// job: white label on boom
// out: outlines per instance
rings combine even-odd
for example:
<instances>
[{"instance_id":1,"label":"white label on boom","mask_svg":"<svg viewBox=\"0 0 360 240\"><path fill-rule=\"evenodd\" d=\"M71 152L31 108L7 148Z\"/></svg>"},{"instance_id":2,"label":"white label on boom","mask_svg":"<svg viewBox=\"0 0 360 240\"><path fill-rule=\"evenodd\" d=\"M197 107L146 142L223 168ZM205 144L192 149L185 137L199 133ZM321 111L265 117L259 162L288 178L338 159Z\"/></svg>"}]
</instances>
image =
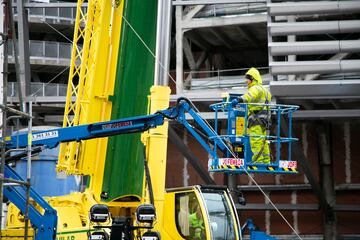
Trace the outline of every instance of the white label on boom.
<instances>
[{"instance_id":1,"label":"white label on boom","mask_svg":"<svg viewBox=\"0 0 360 240\"><path fill-rule=\"evenodd\" d=\"M48 132L36 133L32 135L32 139L33 141L37 141L47 139L54 138L58 137L58 131L50 131Z\"/></svg>"}]
</instances>

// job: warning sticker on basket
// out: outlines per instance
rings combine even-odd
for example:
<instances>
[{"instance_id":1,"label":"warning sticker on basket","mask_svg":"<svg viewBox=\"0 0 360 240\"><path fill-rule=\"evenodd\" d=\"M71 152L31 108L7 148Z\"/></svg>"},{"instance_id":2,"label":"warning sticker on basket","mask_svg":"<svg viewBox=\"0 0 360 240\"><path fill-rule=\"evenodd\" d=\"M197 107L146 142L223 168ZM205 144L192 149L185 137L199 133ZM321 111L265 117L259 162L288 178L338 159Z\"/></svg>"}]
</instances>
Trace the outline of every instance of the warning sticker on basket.
<instances>
[{"instance_id":1,"label":"warning sticker on basket","mask_svg":"<svg viewBox=\"0 0 360 240\"><path fill-rule=\"evenodd\" d=\"M279 167L282 168L297 168L297 162L295 161L279 161Z\"/></svg>"},{"instance_id":2,"label":"warning sticker on basket","mask_svg":"<svg viewBox=\"0 0 360 240\"><path fill-rule=\"evenodd\" d=\"M48 131L50 132L36 133L32 135L32 139L33 141L37 141L47 139L54 138L58 137L58 131Z\"/></svg>"},{"instance_id":3,"label":"warning sticker on basket","mask_svg":"<svg viewBox=\"0 0 360 240\"><path fill-rule=\"evenodd\" d=\"M240 166L244 166L244 159L230 158L219 158L219 165L229 165Z\"/></svg>"}]
</instances>

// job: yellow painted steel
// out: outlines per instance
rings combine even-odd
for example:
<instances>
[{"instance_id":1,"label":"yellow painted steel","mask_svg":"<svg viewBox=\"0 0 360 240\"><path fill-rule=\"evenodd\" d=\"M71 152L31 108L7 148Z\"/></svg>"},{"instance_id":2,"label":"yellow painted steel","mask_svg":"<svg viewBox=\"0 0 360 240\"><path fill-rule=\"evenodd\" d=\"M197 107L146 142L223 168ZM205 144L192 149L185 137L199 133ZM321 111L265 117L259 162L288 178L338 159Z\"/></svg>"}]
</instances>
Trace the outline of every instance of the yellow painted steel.
<instances>
[{"instance_id":1,"label":"yellow painted steel","mask_svg":"<svg viewBox=\"0 0 360 240\"><path fill-rule=\"evenodd\" d=\"M143 142L146 146L147 155L147 159L152 183L154 196L154 203L158 218L154 228L160 232L163 224L163 210L165 187L166 162L168 130L168 124L166 121L162 126L149 130L149 132L142 135ZM150 114L155 113L156 111L165 109L169 107L170 93L170 88L166 86L153 86L150 90L151 95L150 99ZM145 185L143 189L146 189Z\"/></svg>"},{"instance_id":2,"label":"yellow painted steel","mask_svg":"<svg viewBox=\"0 0 360 240\"><path fill-rule=\"evenodd\" d=\"M112 7L112 2L106 0L88 1L87 13L83 12L85 1L79 0L77 6L77 11L72 54L63 126L74 126L94 122L110 120L112 104L108 99L113 93L116 73L116 69L122 22L123 2ZM82 193L75 193L59 197L46 198L49 204L57 210L58 218L57 239L87 239L87 232L91 227L88 217L89 210L94 204L99 203L99 199L95 199L95 195L99 197L101 189L107 141L107 137L78 143L74 142L61 144L57 170L73 174L91 175L91 187ZM23 239L24 229L24 223L19 210L14 205L10 205L8 214L6 230L2 231L2 239ZM122 203L122 207L136 207L138 203ZM30 236L34 235L31 229Z\"/></svg>"},{"instance_id":3,"label":"yellow painted steel","mask_svg":"<svg viewBox=\"0 0 360 240\"><path fill-rule=\"evenodd\" d=\"M86 14L82 11L84 1L78 1L77 15L76 20L72 55L63 125L64 127L109 120L111 115L111 110L112 106L108 98L113 94L117 59L120 37L122 18L121 18L123 7L122 3L116 8L112 6L112 2L105 0L94 1L88 2L88 10ZM57 171L64 171L71 174L94 175L94 171L99 172L103 168L103 164L105 157L107 138L103 138L79 142L63 143L60 148L59 161L57 167ZM83 41L83 46L79 48L78 43Z\"/></svg>"},{"instance_id":4,"label":"yellow painted steel","mask_svg":"<svg viewBox=\"0 0 360 240\"><path fill-rule=\"evenodd\" d=\"M65 196L53 197L46 197L45 199L53 208L57 210L58 219L57 234L57 240L66 239L87 239L87 235L88 231L94 231L93 226L89 220L89 212L91 207L98 202L93 197L92 192L88 191L81 193L73 193ZM19 209L14 205L10 203L8 210L8 215L6 225L6 230L2 231L4 237L4 239L24 239L24 218ZM40 207L34 203L31 204L41 212L42 211ZM30 230L31 236L33 236L33 229ZM20 238L13 238L16 236Z\"/></svg>"},{"instance_id":5,"label":"yellow painted steel","mask_svg":"<svg viewBox=\"0 0 360 240\"><path fill-rule=\"evenodd\" d=\"M109 33L109 45L108 62L99 59L99 63L103 68L107 67L106 71L104 87L106 90L106 102L104 98L99 109L93 108L91 110L91 115L102 114L96 121L103 121L111 119L112 105L108 98L113 95L114 89L118 56L122 22L123 6L123 0L120 4L117 8L112 8L110 23L111 27ZM94 193L98 201L100 201L99 197L101 192L103 179L103 174L105 165L106 153L108 138L103 138L99 139L94 139L95 141L86 142L87 150L94 149L95 155L93 155L91 151L86 151L86 155L81 159L84 161L84 165L94 165L94 168L91 174L90 188ZM97 82L98 78L97 76L94 81ZM96 120L94 118L88 121ZM106 1L108 5L110 1ZM99 47L100 51L103 48ZM93 161L95 156L95 161Z\"/></svg>"},{"instance_id":6,"label":"yellow painted steel","mask_svg":"<svg viewBox=\"0 0 360 240\"><path fill-rule=\"evenodd\" d=\"M24 240L24 229L7 229L5 230L1 230L1 240ZM28 234L28 240L33 240L34 233L32 228L30 228Z\"/></svg>"}]
</instances>

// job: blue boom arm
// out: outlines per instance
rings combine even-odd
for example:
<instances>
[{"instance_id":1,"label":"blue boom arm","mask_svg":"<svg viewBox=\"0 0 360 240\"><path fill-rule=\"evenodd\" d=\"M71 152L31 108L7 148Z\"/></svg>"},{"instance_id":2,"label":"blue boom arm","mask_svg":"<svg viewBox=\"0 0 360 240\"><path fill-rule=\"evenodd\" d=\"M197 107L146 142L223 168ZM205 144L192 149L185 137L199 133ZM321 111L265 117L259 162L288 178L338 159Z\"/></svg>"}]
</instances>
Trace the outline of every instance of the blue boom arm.
<instances>
[{"instance_id":1,"label":"blue boom arm","mask_svg":"<svg viewBox=\"0 0 360 240\"><path fill-rule=\"evenodd\" d=\"M184 125L184 126L215 159L216 157L216 153L194 128L190 124L186 118L186 112L190 115L203 131L208 139L212 141L217 147L223 151L226 149L225 143L217 137L217 133L192 109L188 100L184 98L180 98L177 102L176 106L169 108L165 110L159 111L154 114L127 118L96 123L41 131L33 133L31 137L32 141L32 146L43 146L47 148L53 148L62 142L67 142L84 140L111 136L115 135L142 132L158 126L163 125L165 118L172 119ZM20 133L18 134L14 134L8 138L5 139L7 149L22 148L28 146L28 137L27 133Z\"/></svg>"}]
</instances>

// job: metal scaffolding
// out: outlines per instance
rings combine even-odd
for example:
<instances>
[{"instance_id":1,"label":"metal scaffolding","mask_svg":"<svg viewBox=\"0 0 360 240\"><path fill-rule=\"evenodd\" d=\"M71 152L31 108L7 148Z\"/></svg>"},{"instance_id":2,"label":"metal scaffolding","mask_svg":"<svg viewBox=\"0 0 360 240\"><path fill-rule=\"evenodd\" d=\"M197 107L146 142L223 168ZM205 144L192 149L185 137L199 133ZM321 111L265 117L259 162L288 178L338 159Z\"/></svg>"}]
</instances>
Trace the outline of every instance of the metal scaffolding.
<instances>
[{"instance_id":1,"label":"metal scaffolding","mask_svg":"<svg viewBox=\"0 0 360 240\"><path fill-rule=\"evenodd\" d=\"M3 192L4 187L11 186L20 186L22 185L26 187L26 210L24 214L25 226L25 232L24 236L26 240L28 236L29 222L29 206L30 196L31 164L31 156L32 150L31 145L31 141L28 142L27 148L18 148L5 151L5 139L8 135L7 134L7 121L14 119L26 119L28 122L28 135L31 136L32 132L32 102L28 103L29 114L22 112L12 108L8 107L5 101L0 107L2 111L2 115L3 123L1 127L2 129L2 134L0 143L1 147L1 156L0 179L0 227L2 224L2 219L3 209L2 205L4 197ZM5 165L8 164L6 159L10 159L12 153L21 152L16 156L27 156L27 175L26 180L22 181L6 177L5 174ZM7 117L8 113L14 114L11 116ZM6 94L4 94L4 98L6 99ZM4 85L6 86L6 82Z\"/></svg>"},{"instance_id":2,"label":"metal scaffolding","mask_svg":"<svg viewBox=\"0 0 360 240\"><path fill-rule=\"evenodd\" d=\"M29 222L30 190L31 168L31 158L32 150L31 146L32 122L32 101L28 101L25 105L23 101L28 96L30 83L30 75L28 39L27 16L26 12L24 10L23 1L17 1L18 25L17 23L20 44L17 44L15 28L12 11L12 1L6 1L5 6L2 10L5 10L5 14L0 15L8 20L1 19L1 33L4 38L2 49L4 58L3 59L3 73L1 86L2 94L2 103L0 106L2 118L1 125L2 132L0 141L1 149L0 178L0 229L2 225L4 192L4 188L16 186L20 186L25 187L26 197L26 205L24 214L25 228L24 239L28 239ZM29 140L27 148L6 150L5 145L5 139L8 135L7 130L7 122L14 119L27 119ZM20 111L7 106L8 62L8 41L7 37L8 33L11 33L13 50L14 54L16 74L18 82L18 94ZM27 157L27 173L26 180L13 179L5 176L5 166L8 165L7 160L16 158ZM15 152L21 152L15 156L11 154ZM29 113L24 113L26 108Z\"/></svg>"}]
</instances>

